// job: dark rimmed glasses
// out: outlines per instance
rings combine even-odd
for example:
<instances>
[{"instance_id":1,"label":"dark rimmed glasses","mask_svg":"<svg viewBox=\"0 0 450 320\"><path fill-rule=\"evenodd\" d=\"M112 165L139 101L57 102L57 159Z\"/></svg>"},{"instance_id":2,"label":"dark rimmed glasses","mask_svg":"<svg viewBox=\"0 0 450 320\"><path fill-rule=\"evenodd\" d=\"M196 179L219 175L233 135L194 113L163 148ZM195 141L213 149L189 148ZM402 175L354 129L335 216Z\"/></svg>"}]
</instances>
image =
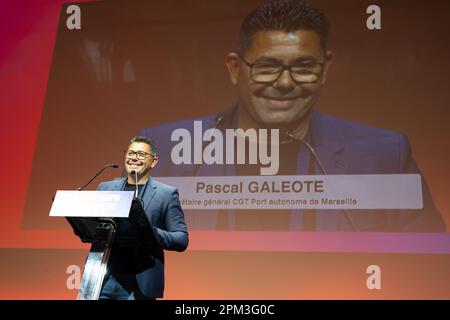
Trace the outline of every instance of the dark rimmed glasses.
<instances>
[{"instance_id":1,"label":"dark rimmed glasses","mask_svg":"<svg viewBox=\"0 0 450 320\"><path fill-rule=\"evenodd\" d=\"M250 69L250 76L253 81L257 83L272 83L278 80L284 70L288 70L291 77L296 83L316 83L320 78L324 64L323 63L307 61L289 65L287 65L269 62L264 62L250 63L243 58L239 57Z\"/></svg>"},{"instance_id":2,"label":"dark rimmed glasses","mask_svg":"<svg viewBox=\"0 0 450 320\"><path fill-rule=\"evenodd\" d=\"M143 151L137 151L137 152L130 150L125 151L125 157L132 159L131 158L135 157L139 160L144 160L149 156L155 156L151 154Z\"/></svg>"}]
</instances>

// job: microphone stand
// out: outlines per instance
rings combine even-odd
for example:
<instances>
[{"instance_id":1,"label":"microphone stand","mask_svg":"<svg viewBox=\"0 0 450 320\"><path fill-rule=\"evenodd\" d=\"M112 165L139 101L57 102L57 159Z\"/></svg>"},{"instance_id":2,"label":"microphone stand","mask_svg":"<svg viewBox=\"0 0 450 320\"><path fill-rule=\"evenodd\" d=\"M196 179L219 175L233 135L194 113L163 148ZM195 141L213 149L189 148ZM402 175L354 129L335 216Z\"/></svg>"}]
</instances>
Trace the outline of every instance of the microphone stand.
<instances>
[{"instance_id":1,"label":"microphone stand","mask_svg":"<svg viewBox=\"0 0 450 320\"><path fill-rule=\"evenodd\" d=\"M77 297L78 300L97 300L100 294L102 285L107 269L108 262L112 246L117 229L117 225L113 218L74 218L66 217L66 218L74 230L75 234L81 237L83 235L77 234L76 230L79 230L86 223L90 220L90 224L95 223L95 235L91 243L91 248L86 260L80 285L80 288ZM76 190L81 191L93 181L100 174L109 167L118 168L118 164L109 164L104 167L92 178L84 185Z\"/></svg>"},{"instance_id":2,"label":"microphone stand","mask_svg":"<svg viewBox=\"0 0 450 320\"><path fill-rule=\"evenodd\" d=\"M216 120L215 125L213 129L209 138L209 140L210 140L214 131L217 130L218 127L221 123L224 118L224 114L223 113L219 113ZM194 168L192 171L192 176L197 176L199 170L201 165L203 164L199 163L197 164L195 164ZM203 155L203 151L205 147L211 143L211 141L204 141L202 144L201 152L200 156L202 159Z\"/></svg>"},{"instance_id":3,"label":"microphone stand","mask_svg":"<svg viewBox=\"0 0 450 320\"><path fill-rule=\"evenodd\" d=\"M288 131L284 131L284 134L294 141L297 141L303 144L308 150L318 165L323 175L328 175L328 174L320 159L312 146L307 142L294 136L293 134ZM359 231L358 227L356 225L347 209L341 209L351 226L353 231Z\"/></svg>"},{"instance_id":4,"label":"microphone stand","mask_svg":"<svg viewBox=\"0 0 450 320\"><path fill-rule=\"evenodd\" d=\"M117 168L118 168L118 165L114 163L113 164L109 164L104 167L94 176L84 185L81 187L77 188L78 192L79 191L83 190L86 187L99 175L105 170L110 167Z\"/></svg>"}]
</instances>

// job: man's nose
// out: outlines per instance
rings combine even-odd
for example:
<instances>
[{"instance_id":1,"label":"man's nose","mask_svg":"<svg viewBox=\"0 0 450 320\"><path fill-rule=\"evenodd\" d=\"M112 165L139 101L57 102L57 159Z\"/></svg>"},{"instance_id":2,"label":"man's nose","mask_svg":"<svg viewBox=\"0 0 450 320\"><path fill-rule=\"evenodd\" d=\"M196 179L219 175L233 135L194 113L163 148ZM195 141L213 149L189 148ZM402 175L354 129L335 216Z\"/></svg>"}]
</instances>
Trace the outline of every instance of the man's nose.
<instances>
[{"instance_id":1,"label":"man's nose","mask_svg":"<svg viewBox=\"0 0 450 320\"><path fill-rule=\"evenodd\" d=\"M128 159L134 162L138 162L140 160L138 159L136 154L135 154L131 157L127 157Z\"/></svg>"},{"instance_id":2,"label":"man's nose","mask_svg":"<svg viewBox=\"0 0 450 320\"><path fill-rule=\"evenodd\" d=\"M278 79L274 82L273 86L278 89L291 89L296 86L296 84L294 80L292 78L288 69L284 69L286 70L283 70Z\"/></svg>"}]
</instances>

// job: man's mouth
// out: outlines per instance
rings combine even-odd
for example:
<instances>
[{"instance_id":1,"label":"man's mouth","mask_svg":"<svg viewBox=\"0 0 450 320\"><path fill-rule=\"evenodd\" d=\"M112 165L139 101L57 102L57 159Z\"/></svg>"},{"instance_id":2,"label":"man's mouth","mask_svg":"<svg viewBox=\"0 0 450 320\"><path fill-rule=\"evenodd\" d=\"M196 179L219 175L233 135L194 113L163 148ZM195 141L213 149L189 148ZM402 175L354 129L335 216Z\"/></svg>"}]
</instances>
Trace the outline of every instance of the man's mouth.
<instances>
[{"instance_id":1,"label":"man's mouth","mask_svg":"<svg viewBox=\"0 0 450 320\"><path fill-rule=\"evenodd\" d=\"M128 163L128 166L133 167L141 167L142 165L143 164L133 163Z\"/></svg>"},{"instance_id":2,"label":"man's mouth","mask_svg":"<svg viewBox=\"0 0 450 320\"><path fill-rule=\"evenodd\" d=\"M292 107L295 102L298 98L299 97L278 97L262 96L262 98L268 102L270 108L279 110L282 109L288 109Z\"/></svg>"}]
</instances>

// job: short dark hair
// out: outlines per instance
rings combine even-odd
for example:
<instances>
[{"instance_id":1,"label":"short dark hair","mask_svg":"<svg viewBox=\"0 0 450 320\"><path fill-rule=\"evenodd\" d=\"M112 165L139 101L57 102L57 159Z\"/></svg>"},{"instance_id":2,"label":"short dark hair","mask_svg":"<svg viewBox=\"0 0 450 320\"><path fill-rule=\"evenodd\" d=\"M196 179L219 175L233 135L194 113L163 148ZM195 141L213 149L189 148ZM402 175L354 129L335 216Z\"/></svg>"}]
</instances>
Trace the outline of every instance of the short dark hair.
<instances>
[{"instance_id":1,"label":"short dark hair","mask_svg":"<svg viewBox=\"0 0 450 320\"><path fill-rule=\"evenodd\" d=\"M326 17L318 10L308 3L302 0L273 0L259 6L249 14L243 21L240 31L238 41L237 53L243 55L250 46L254 36L258 31L269 30L273 30L289 32L300 30L314 31L319 35L322 47L326 51L329 33L329 23Z\"/></svg>"},{"instance_id":2,"label":"short dark hair","mask_svg":"<svg viewBox=\"0 0 450 320\"><path fill-rule=\"evenodd\" d=\"M151 153L153 156L157 156L157 146L155 142L150 138L142 136L134 136L130 141L128 147L133 143L145 143L150 146Z\"/></svg>"}]
</instances>

